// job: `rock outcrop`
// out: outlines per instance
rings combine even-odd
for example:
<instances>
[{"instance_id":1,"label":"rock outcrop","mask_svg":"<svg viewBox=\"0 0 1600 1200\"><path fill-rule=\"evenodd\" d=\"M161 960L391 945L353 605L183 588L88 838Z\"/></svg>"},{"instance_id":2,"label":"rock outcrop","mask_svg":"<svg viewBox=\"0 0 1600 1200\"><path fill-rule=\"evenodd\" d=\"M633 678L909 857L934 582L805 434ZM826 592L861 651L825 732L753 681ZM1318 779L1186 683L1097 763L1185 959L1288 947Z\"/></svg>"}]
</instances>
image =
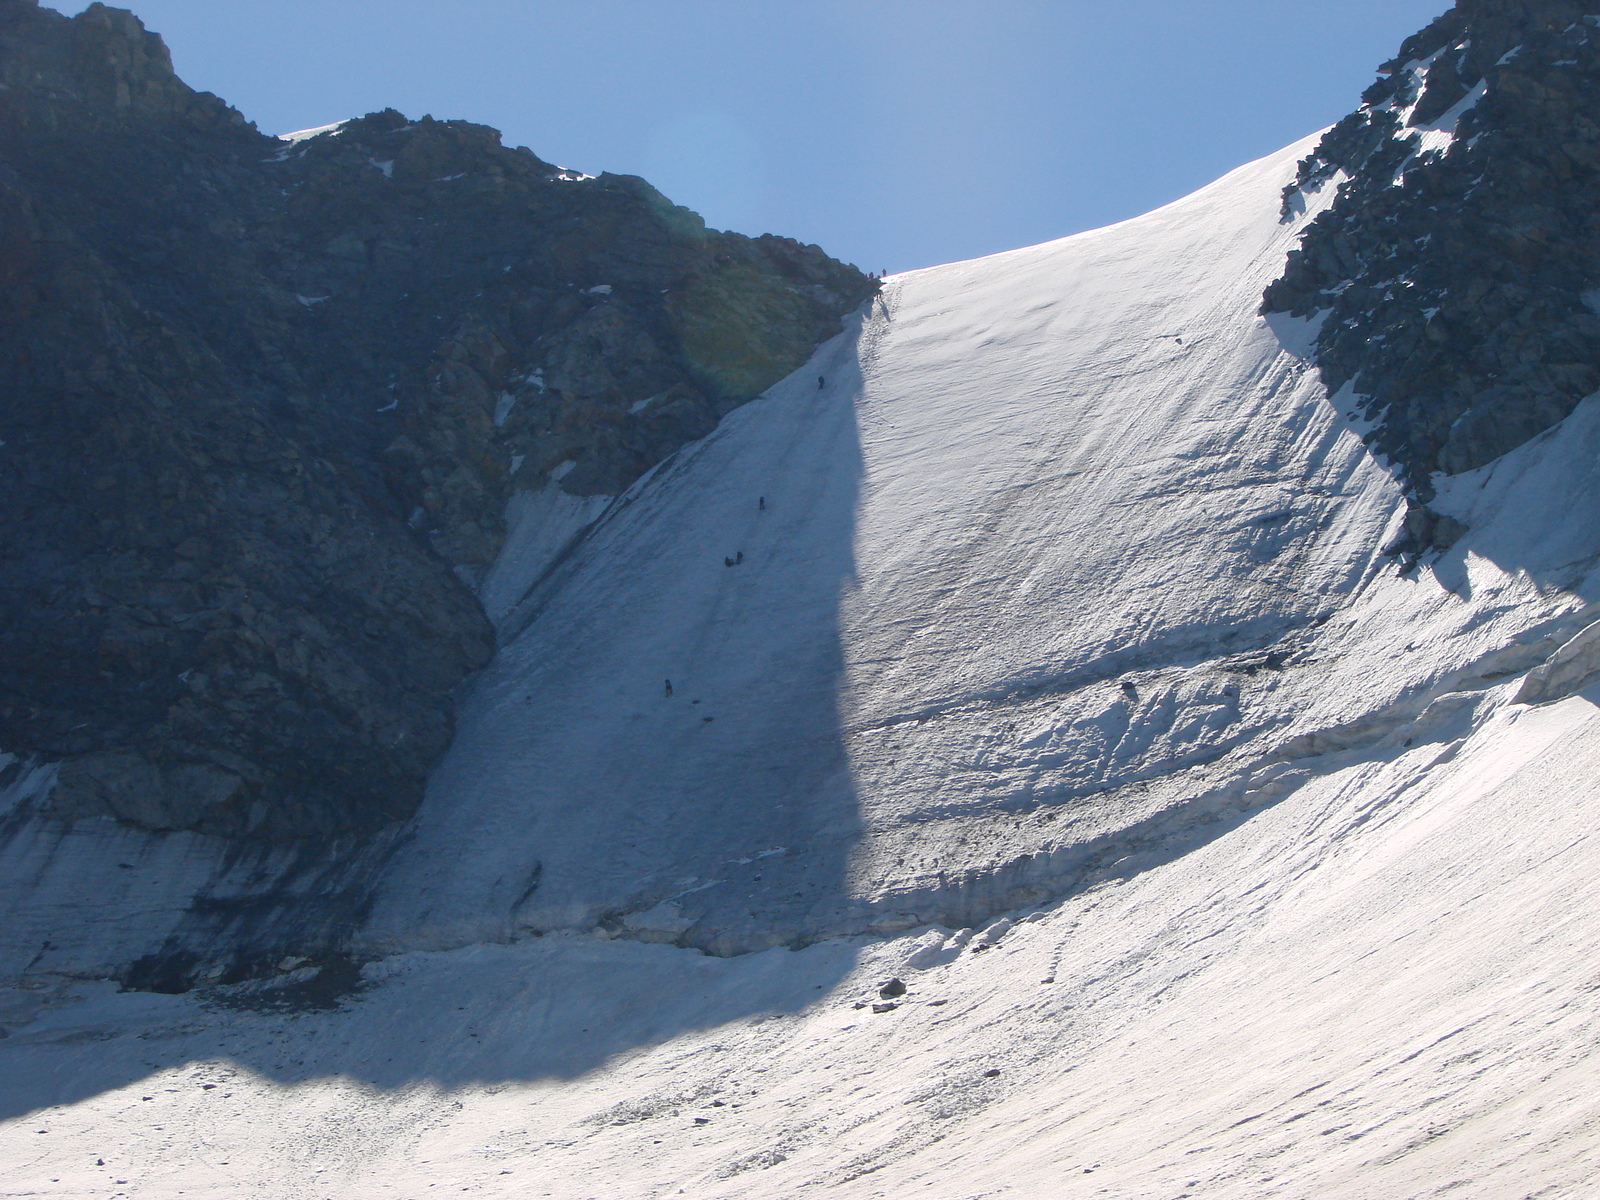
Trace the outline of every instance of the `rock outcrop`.
<instances>
[{"instance_id":1,"label":"rock outcrop","mask_svg":"<svg viewBox=\"0 0 1600 1200\"><path fill-rule=\"evenodd\" d=\"M1263 312L1322 317L1316 356L1330 393L1351 384L1370 427L1366 440L1395 469L1414 501L1396 551L1415 554L1459 537L1460 525L1428 511L1434 472L1453 474L1479 467L1556 424L1600 384L1600 324L1592 291L1600 282L1600 4L1592 0L1464 0L1404 44L1355 112L1329 131L1284 197L1287 215L1307 192L1338 182L1338 198L1309 228L1282 276L1265 293Z\"/></svg>"},{"instance_id":2,"label":"rock outcrop","mask_svg":"<svg viewBox=\"0 0 1600 1200\"><path fill-rule=\"evenodd\" d=\"M637 178L564 172L480 125L380 112L294 141L264 136L219 98L191 90L174 75L165 47L130 14L96 4L71 20L28 0L0 1L0 750L60 766L50 805L63 821L106 814L142 828L277 840L322 839L373 830L413 812L427 772L451 739L451 694L490 655L494 635L471 589L498 551L510 491L550 480L578 495L613 494L800 364L876 286L859 272L789 239L718 233Z\"/></svg>"}]
</instances>

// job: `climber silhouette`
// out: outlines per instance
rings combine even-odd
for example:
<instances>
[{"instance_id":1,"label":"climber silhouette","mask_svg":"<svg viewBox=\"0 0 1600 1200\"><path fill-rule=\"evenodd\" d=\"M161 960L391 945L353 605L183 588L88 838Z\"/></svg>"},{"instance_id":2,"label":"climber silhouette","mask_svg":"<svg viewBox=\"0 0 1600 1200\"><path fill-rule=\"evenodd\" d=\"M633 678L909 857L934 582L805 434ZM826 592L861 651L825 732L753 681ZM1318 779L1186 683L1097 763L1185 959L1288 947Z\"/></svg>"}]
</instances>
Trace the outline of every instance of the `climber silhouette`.
<instances>
[{"instance_id":1,"label":"climber silhouette","mask_svg":"<svg viewBox=\"0 0 1600 1200\"><path fill-rule=\"evenodd\" d=\"M673 688L671 679L665 680L664 694L665 698L671 698L673 695Z\"/></svg>"},{"instance_id":2,"label":"climber silhouette","mask_svg":"<svg viewBox=\"0 0 1600 1200\"><path fill-rule=\"evenodd\" d=\"M825 386L825 377L820 375L818 377L818 390L822 390Z\"/></svg>"}]
</instances>

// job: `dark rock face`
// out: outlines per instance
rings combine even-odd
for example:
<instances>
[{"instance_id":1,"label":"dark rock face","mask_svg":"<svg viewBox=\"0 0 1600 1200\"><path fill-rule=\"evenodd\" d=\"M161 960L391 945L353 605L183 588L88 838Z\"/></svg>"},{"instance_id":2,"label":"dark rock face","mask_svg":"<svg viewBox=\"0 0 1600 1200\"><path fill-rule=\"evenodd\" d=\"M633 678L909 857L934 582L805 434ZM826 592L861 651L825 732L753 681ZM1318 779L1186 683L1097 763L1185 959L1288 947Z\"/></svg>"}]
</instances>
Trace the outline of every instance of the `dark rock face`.
<instances>
[{"instance_id":1,"label":"dark rock face","mask_svg":"<svg viewBox=\"0 0 1600 1200\"><path fill-rule=\"evenodd\" d=\"M1434 472L1453 474L1479 467L1559 422L1600 385L1600 323L1590 291L1600 283L1600 7L1598 0L1463 0L1404 45L1354 113L1329 131L1285 195L1286 214L1308 192L1343 174L1335 203L1311 224L1281 278L1266 291L1262 313L1327 314L1318 339L1317 358L1330 393L1352 383L1373 426L1368 443L1394 466L1414 501L1398 551L1414 552L1453 541L1461 527L1428 511Z\"/></svg>"},{"instance_id":2,"label":"dark rock face","mask_svg":"<svg viewBox=\"0 0 1600 1200\"><path fill-rule=\"evenodd\" d=\"M25 0L0 0L0 749L63 763L52 803L63 818L106 813L143 828L294 840L368 831L413 812L427 771L451 739L451 693L492 651L492 632L470 588L498 551L509 490L555 476L575 494L612 494L800 364L876 287L857 271L788 239L717 233L636 178L565 173L480 126L378 113L295 143L263 136L220 100L181 84L162 44L129 14L96 4L72 20Z\"/></svg>"}]
</instances>

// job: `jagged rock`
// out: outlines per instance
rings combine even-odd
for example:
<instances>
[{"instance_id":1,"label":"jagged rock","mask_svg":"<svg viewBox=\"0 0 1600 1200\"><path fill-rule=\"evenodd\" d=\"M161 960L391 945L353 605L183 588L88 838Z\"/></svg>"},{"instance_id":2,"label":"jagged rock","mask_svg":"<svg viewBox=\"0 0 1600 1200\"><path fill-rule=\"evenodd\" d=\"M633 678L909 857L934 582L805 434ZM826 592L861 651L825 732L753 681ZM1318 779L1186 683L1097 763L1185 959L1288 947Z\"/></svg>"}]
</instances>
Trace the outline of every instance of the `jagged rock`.
<instances>
[{"instance_id":1,"label":"jagged rock","mask_svg":"<svg viewBox=\"0 0 1600 1200\"><path fill-rule=\"evenodd\" d=\"M857 271L789 239L717 233L636 178L563 172L483 126L379 112L298 141L266 137L216 97L190 90L173 73L165 47L130 14L96 3L71 20L28 0L0 0L0 494L0 748L64 765L53 809L65 819L104 814L146 828L287 839L369 830L413 812L427 771L450 741L452 691L489 657L493 633L471 590L499 549L508 495L553 477L575 495L612 494L801 363L876 286Z\"/></svg>"},{"instance_id":2,"label":"jagged rock","mask_svg":"<svg viewBox=\"0 0 1600 1200\"><path fill-rule=\"evenodd\" d=\"M1372 426L1367 442L1393 465L1413 498L1413 513L1396 553L1446 545L1461 532L1458 524L1426 512L1435 472L1454 474L1481 466L1562 420L1583 397L1600 387L1600 324L1589 291L1600 279L1600 5L1594 0L1464 0L1405 43L1363 98L1363 107L1329 131L1285 194L1285 213L1293 211L1302 194L1341 178L1337 199L1309 227L1281 277L1265 292L1263 313L1324 314L1316 358L1331 392L1351 383Z\"/></svg>"},{"instance_id":3,"label":"jagged rock","mask_svg":"<svg viewBox=\"0 0 1600 1200\"><path fill-rule=\"evenodd\" d=\"M249 787L240 776L208 764L178 764L162 767L133 754L90 754L63 764L51 800L53 810L69 818L98 815L111 816L142 828L158 831L186 830L231 832L242 816L248 824L248 815L236 812Z\"/></svg>"}]
</instances>

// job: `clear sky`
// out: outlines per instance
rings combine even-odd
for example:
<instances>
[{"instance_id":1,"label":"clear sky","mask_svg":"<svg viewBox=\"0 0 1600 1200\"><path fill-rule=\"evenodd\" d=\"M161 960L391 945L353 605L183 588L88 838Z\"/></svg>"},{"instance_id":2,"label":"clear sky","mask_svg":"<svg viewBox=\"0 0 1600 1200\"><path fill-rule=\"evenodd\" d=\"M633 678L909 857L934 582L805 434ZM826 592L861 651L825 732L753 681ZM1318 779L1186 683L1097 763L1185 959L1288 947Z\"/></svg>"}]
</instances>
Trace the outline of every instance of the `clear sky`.
<instances>
[{"instance_id":1,"label":"clear sky","mask_svg":"<svg viewBox=\"0 0 1600 1200\"><path fill-rule=\"evenodd\" d=\"M902 270L1026 245L1139 214L1340 118L1407 36L1449 6L1442 0L122 0L167 40L180 74L193 86L218 93L271 134L314 126L381 108L489 123L549 161L585 171L640 174L717 227L798 236L868 270Z\"/></svg>"}]
</instances>

